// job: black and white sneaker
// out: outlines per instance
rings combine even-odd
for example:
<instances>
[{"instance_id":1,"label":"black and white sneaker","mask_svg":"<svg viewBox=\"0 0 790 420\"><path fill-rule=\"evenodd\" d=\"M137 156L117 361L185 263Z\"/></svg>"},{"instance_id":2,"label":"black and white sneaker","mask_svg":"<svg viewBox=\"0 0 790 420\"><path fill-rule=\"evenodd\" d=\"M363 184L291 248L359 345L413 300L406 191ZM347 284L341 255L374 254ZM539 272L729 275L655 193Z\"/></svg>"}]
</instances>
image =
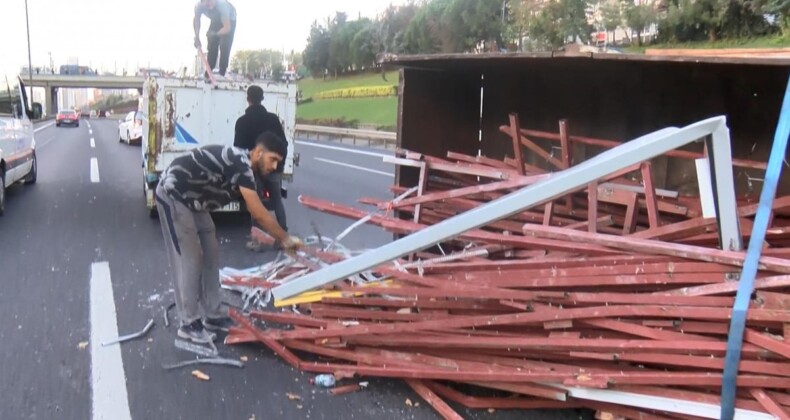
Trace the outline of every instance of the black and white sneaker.
<instances>
[{"instance_id":1,"label":"black and white sneaker","mask_svg":"<svg viewBox=\"0 0 790 420\"><path fill-rule=\"evenodd\" d=\"M218 318L207 318L203 320L203 325L207 330L212 331L219 331L228 332L229 328L235 325L235 322L229 317L222 317Z\"/></svg>"},{"instance_id":2,"label":"black and white sneaker","mask_svg":"<svg viewBox=\"0 0 790 420\"><path fill-rule=\"evenodd\" d=\"M212 342L216 339L216 335L206 330L203 324L199 319L190 324L182 326L178 329L177 334L179 337L199 344L207 344Z\"/></svg>"}]
</instances>

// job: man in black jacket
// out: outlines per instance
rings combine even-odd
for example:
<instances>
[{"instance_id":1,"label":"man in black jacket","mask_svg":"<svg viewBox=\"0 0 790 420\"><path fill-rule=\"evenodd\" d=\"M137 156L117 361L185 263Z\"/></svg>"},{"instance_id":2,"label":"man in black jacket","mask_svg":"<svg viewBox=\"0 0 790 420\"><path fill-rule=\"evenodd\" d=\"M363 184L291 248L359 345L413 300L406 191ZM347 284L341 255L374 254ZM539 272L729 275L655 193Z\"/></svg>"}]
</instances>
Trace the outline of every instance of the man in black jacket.
<instances>
[{"instance_id":1,"label":"man in black jacket","mask_svg":"<svg viewBox=\"0 0 790 420\"><path fill-rule=\"evenodd\" d=\"M287 151L287 140L282 125L278 116L266 110L262 103L264 96L263 90L260 86L252 85L247 89L247 97L248 107L244 115L237 120L235 127L235 133L234 146L242 149L251 150L255 147L257 137L266 132L272 132L285 142L285 147ZM284 158L278 166L276 171L256 180L256 184L259 185L259 193L263 197L266 208L274 212L279 225L287 232L286 216L281 194L282 180L282 175L284 167ZM254 242L250 242L247 247L254 250L259 248ZM263 196L264 191L268 192L268 197Z\"/></svg>"}]
</instances>

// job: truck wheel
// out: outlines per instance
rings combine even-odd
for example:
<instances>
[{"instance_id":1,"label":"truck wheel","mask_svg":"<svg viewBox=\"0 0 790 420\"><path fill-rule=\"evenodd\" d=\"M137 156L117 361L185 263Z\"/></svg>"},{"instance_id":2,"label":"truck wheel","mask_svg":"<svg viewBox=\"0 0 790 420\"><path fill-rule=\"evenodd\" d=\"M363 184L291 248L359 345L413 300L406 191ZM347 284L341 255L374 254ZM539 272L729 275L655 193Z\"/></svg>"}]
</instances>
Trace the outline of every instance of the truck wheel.
<instances>
[{"instance_id":1,"label":"truck wheel","mask_svg":"<svg viewBox=\"0 0 790 420\"><path fill-rule=\"evenodd\" d=\"M37 158L35 152L33 155L32 166L30 171L24 180L25 185L31 185L36 183L37 179Z\"/></svg>"},{"instance_id":2,"label":"truck wheel","mask_svg":"<svg viewBox=\"0 0 790 420\"><path fill-rule=\"evenodd\" d=\"M158 219L158 211L156 206L155 204L153 208L147 208L148 212L149 218L154 219ZM144 179L143 192L144 196L144 200L146 200L146 208L147 206L147 193L149 188L147 183Z\"/></svg>"},{"instance_id":3,"label":"truck wheel","mask_svg":"<svg viewBox=\"0 0 790 420\"><path fill-rule=\"evenodd\" d=\"M4 172L0 170L0 216L4 216L5 206L5 174Z\"/></svg>"}]
</instances>

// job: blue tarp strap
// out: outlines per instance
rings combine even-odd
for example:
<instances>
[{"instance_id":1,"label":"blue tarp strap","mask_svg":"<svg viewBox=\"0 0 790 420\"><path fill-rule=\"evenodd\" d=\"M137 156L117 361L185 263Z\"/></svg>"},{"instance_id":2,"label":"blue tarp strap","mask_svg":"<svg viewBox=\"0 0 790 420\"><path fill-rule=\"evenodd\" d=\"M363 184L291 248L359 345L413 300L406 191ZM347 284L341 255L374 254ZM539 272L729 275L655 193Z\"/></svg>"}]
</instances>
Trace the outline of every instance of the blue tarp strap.
<instances>
[{"instance_id":1,"label":"blue tarp strap","mask_svg":"<svg viewBox=\"0 0 790 420\"><path fill-rule=\"evenodd\" d=\"M741 354L747 312L752 294L762 248L769 222L772 207L785 155L788 139L790 135L790 80L789 78L771 152L766 171L764 183L742 271L732 312L725 360L721 399L721 420L730 420L734 419L736 388L736 381Z\"/></svg>"}]
</instances>

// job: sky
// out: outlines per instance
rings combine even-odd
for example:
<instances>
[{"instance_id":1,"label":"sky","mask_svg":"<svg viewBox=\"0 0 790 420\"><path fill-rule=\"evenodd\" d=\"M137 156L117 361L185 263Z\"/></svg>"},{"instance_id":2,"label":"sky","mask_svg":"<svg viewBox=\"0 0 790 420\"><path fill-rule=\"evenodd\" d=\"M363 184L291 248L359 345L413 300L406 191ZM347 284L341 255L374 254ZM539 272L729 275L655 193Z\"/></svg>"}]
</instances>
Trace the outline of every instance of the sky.
<instances>
[{"instance_id":1,"label":"sky","mask_svg":"<svg viewBox=\"0 0 790 420\"><path fill-rule=\"evenodd\" d=\"M121 72L125 66L131 74L139 67L156 67L174 70L184 66L192 67L195 59L192 23L195 0L28 0L31 45L33 66L48 66L51 54L56 68L72 57L78 57L80 65L87 65L100 70ZM312 21L324 21L338 11L346 12L351 20L359 16L374 17L390 4L401 4L404 0L231 0L238 12L237 27L233 49L270 49L303 51ZM17 68L28 63L25 17L25 0L0 0L0 15L5 20L0 26L0 38L3 42L0 52L0 64ZM204 18L201 33L203 39L209 22Z\"/></svg>"}]
</instances>

